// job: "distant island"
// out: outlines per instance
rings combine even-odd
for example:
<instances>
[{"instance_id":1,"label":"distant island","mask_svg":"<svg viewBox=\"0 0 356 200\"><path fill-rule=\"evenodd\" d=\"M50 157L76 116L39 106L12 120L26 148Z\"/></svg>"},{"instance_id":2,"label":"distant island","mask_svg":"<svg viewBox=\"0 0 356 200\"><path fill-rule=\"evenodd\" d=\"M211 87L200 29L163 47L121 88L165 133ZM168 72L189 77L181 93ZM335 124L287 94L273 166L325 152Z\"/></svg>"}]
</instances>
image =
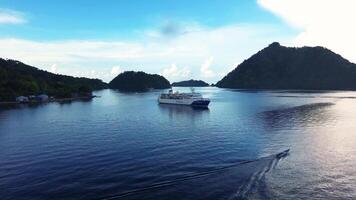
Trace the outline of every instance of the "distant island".
<instances>
[{"instance_id":1,"label":"distant island","mask_svg":"<svg viewBox=\"0 0 356 200\"><path fill-rule=\"evenodd\" d=\"M195 80L191 79L191 80L176 82L172 83L172 86L177 87L205 87L209 86L209 84L201 80Z\"/></svg>"},{"instance_id":2,"label":"distant island","mask_svg":"<svg viewBox=\"0 0 356 200\"><path fill-rule=\"evenodd\" d=\"M144 72L140 72L128 71L120 74L112 80L109 84L109 88L113 89L117 89L121 91L128 92L143 92L147 91L151 89L166 89L171 87L170 83L167 79L162 76L155 74L148 74Z\"/></svg>"},{"instance_id":3,"label":"distant island","mask_svg":"<svg viewBox=\"0 0 356 200\"><path fill-rule=\"evenodd\" d=\"M15 60L6 60L0 58L0 102L9 101L14 101L20 96L29 96L33 97L36 95L40 98L46 96L50 96L56 98L68 98L86 96L91 96L93 90L97 90L107 88L107 84L98 79L78 78L50 73L25 64Z\"/></svg>"},{"instance_id":4,"label":"distant island","mask_svg":"<svg viewBox=\"0 0 356 200\"><path fill-rule=\"evenodd\" d=\"M350 62L339 55L323 47L313 47L291 48L282 46L275 42L243 62L216 84L217 87L224 88L255 89L291 89L314 90L356 90L356 65Z\"/></svg>"}]
</instances>

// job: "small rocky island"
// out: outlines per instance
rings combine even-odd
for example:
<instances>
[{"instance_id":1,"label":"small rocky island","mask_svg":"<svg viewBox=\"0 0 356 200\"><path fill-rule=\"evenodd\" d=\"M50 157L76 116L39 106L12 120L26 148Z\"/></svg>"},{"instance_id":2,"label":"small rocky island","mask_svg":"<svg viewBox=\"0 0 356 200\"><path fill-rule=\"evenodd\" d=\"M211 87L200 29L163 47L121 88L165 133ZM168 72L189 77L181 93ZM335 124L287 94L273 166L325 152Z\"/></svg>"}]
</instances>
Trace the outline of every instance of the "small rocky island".
<instances>
[{"instance_id":1,"label":"small rocky island","mask_svg":"<svg viewBox=\"0 0 356 200\"><path fill-rule=\"evenodd\" d=\"M189 80L177 82L172 83L172 86L175 87L205 87L209 86L209 84L201 80L196 80L190 79L192 80Z\"/></svg>"},{"instance_id":2,"label":"small rocky island","mask_svg":"<svg viewBox=\"0 0 356 200\"><path fill-rule=\"evenodd\" d=\"M171 87L170 83L167 79L162 76L155 74L148 74L144 72L140 72L128 71L120 74L112 80L109 84L109 88L113 89L117 89L121 91L128 92L143 92L148 91L151 89L166 89Z\"/></svg>"},{"instance_id":3,"label":"small rocky island","mask_svg":"<svg viewBox=\"0 0 356 200\"><path fill-rule=\"evenodd\" d=\"M92 91L107 88L107 84L98 79L80 78L50 73L51 72L44 71L15 60L0 59L0 102L40 102L54 100L71 99L88 98L92 98Z\"/></svg>"},{"instance_id":4,"label":"small rocky island","mask_svg":"<svg viewBox=\"0 0 356 200\"><path fill-rule=\"evenodd\" d=\"M309 47L295 48L285 47L275 42L243 62L216 84L217 87L224 88L253 89L291 89L314 90L356 90L356 65L350 62L339 55L323 47Z\"/></svg>"}]
</instances>

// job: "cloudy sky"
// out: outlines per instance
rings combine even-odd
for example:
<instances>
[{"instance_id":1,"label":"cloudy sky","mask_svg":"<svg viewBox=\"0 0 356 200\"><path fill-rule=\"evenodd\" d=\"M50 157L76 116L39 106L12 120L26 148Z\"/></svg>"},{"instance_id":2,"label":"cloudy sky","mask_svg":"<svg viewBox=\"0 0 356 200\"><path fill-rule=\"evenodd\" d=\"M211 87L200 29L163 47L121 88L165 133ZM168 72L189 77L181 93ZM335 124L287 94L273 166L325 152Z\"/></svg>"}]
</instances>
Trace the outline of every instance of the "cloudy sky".
<instances>
[{"instance_id":1,"label":"cloudy sky","mask_svg":"<svg viewBox=\"0 0 356 200\"><path fill-rule=\"evenodd\" d=\"M130 70L139 70L163 75L171 81L190 79L201 79L211 83L215 82L245 59L276 40L285 46L324 46L340 54L351 61L356 62L356 28L354 24L356 17L356 0L208 0L106 0L102 1L72 0L51 1L47 0L0 0L0 57L20 60L26 63L55 73L103 79L109 81L120 72Z\"/></svg>"}]
</instances>

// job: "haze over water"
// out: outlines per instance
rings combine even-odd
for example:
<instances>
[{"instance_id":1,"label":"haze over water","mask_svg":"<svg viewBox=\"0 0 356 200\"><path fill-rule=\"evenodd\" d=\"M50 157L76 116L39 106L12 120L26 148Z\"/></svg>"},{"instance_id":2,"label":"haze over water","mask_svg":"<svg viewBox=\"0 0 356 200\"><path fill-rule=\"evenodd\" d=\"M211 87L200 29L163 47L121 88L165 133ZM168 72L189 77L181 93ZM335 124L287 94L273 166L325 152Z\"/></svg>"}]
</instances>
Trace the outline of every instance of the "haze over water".
<instances>
[{"instance_id":1,"label":"haze over water","mask_svg":"<svg viewBox=\"0 0 356 200\"><path fill-rule=\"evenodd\" d=\"M12 109L4 108L0 109L0 199L101 199L111 197L119 199L287 199L323 198L338 199L356 198L356 125L356 92L255 91L230 90L214 88L200 88L195 90L212 100L209 109L193 109L189 107L161 105L157 105L157 97L161 91L156 91L145 93L121 93L111 90L106 90L95 92L101 97L87 102L57 103ZM290 148L290 155L279 161L272 155ZM188 89L178 88L182 92Z\"/></svg>"}]
</instances>

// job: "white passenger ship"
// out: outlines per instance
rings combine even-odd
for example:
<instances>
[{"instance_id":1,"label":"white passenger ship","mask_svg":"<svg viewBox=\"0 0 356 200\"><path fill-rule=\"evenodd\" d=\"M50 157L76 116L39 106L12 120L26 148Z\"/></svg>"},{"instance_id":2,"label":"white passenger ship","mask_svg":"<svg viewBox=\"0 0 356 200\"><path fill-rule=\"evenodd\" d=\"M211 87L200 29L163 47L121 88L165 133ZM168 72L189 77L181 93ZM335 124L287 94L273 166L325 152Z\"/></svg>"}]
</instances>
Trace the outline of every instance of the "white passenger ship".
<instances>
[{"instance_id":1,"label":"white passenger ship","mask_svg":"<svg viewBox=\"0 0 356 200\"><path fill-rule=\"evenodd\" d=\"M196 93L193 91L190 93L181 93L177 92L173 93L173 90L169 90L169 92L167 93L163 93L159 96L158 101L159 103L163 104L167 104L184 105L196 107L208 107L209 104L211 99L205 98L204 99L200 93Z\"/></svg>"}]
</instances>

